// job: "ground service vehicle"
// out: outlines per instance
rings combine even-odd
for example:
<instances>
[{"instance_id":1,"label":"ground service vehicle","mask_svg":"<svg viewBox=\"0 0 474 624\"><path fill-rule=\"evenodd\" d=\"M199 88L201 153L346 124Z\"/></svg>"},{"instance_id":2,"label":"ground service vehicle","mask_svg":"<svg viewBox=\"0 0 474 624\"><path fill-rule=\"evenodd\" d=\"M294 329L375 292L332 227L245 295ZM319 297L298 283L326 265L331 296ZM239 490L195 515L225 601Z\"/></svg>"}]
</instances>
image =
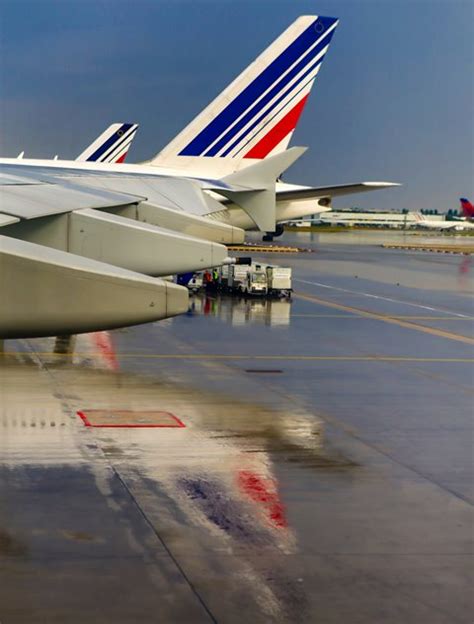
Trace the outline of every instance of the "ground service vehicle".
<instances>
[{"instance_id":1,"label":"ground service vehicle","mask_svg":"<svg viewBox=\"0 0 474 624\"><path fill-rule=\"evenodd\" d=\"M235 291L243 291L242 287L246 281L249 269L249 265L241 265L236 264L232 265L229 265L228 269L227 286L230 290Z\"/></svg>"},{"instance_id":2,"label":"ground service vehicle","mask_svg":"<svg viewBox=\"0 0 474 624\"><path fill-rule=\"evenodd\" d=\"M288 267L283 267L267 265L266 269L268 293L279 296L291 296L292 286L292 269Z\"/></svg>"},{"instance_id":3,"label":"ground service vehicle","mask_svg":"<svg viewBox=\"0 0 474 624\"><path fill-rule=\"evenodd\" d=\"M265 296L268 292L267 279L267 274L264 265L256 264L252 264L247 270L246 278L239 288L244 294Z\"/></svg>"}]
</instances>

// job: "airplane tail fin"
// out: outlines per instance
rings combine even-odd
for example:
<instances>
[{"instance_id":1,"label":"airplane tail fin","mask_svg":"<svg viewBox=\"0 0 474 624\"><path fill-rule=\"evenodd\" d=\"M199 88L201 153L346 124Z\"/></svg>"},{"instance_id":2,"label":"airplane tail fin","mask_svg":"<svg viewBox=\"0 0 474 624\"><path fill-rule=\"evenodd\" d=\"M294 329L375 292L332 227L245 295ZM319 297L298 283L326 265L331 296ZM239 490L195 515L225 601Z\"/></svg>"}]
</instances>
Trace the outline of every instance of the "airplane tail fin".
<instances>
[{"instance_id":1,"label":"airplane tail fin","mask_svg":"<svg viewBox=\"0 0 474 624\"><path fill-rule=\"evenodd\" d=\"M463 216L467 218L468 219L474 219L474 206L468 199L464 198L460 198L461 207Z\"/></svg>"},{"instance_id":2,"label":"airplane tail fin","mask_svg":"<svg viewBox=\"0 0 474 624\"><path fill-rule=\"evenodd\" d=\"M175 138L147 164L178 169L190 169L204 173L212 172L219 177L230 174L268 156L285 152L319 70L338 22L337 18L317 16L301 16L294 22Z\"/></svg>"},{"instance_id":3,"label":"airplane tail fin","mask_svg":"<svg viewBox=\"0 0 474 624\"><path fill-rule=\"evenodd\" d=\"M138 128L138 124L122 123L114 123L109 126L101 135L76 158L77 161L92 161L108 163L122 163L124 161Z\"/></svg>"}]
</instances>

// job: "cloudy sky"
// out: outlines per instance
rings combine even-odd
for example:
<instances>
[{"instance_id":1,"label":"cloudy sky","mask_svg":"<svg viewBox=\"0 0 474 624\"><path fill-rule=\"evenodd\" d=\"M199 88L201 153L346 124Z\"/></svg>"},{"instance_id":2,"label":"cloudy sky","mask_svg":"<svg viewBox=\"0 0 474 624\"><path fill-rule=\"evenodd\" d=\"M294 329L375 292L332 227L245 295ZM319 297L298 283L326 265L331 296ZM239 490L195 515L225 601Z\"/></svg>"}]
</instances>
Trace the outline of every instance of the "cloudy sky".
<instances>
[{"instance_id":1,"label":"cloudy sky","mask_svg":"<svg viewBox=\"0 0 474 624\"><path fill-rule=\"evenodd\" d=\"M341 20L291 144L310 146L310 151L286 174L287 181L318 185L382 179L403 182L403 189L338 200L336 207L354 205L392 209L456 208L458 196L474 197L474 3L470 0L170 0L0 0L1 53L0 58L0 155L15 156L24 149L27 156L73 158L112 121L139 122L141 127L127 161L139 161L154 155L282 31L300 14L334 15Z\"/></svg>"}]
</instances>

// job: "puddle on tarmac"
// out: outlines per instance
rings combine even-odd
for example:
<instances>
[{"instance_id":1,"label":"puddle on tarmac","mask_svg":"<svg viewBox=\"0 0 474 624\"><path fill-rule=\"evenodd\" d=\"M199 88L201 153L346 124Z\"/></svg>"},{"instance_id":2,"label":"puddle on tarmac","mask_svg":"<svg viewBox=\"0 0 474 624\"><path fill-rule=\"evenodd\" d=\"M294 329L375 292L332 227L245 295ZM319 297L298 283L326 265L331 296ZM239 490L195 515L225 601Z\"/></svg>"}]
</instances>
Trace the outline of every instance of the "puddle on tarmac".
<instances>
[{"instance_id":1,"label":"puddle on tarmac","mask_svg":"<svg viewBox=\"0 0 474 624\"><path fill-rule=\"evenodd\" d=\"M62 529L61 533L64 537L70 540L77 542L88 542L86 543L94 542L96 543L105 541L103 539L86 532L81 531L63 530Z\"/></svg>"}]
</instances>

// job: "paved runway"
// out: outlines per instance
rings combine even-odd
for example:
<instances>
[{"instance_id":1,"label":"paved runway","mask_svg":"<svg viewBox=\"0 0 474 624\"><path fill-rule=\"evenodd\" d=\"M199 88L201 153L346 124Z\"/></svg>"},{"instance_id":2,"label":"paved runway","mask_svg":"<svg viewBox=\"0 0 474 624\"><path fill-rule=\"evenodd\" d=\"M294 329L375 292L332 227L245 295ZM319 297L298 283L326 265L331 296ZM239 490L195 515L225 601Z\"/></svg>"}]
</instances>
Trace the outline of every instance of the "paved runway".
<instances>
[{"instance_id":1,"label":"paved runway","mask_svg":"<svg viewBox=\"0 0 474 624\"><path fill-rule=\"evenodd\" d=\"M284 239L314 248L314 253L268 257L267 261L293 266L295 295L292 303L195 296L188 315L137 328L77 337L73 353L54 354L54 340L7 341L0 362L0 620L2 624L32 623L243 622L390 624L473 622L473 478L472 429L473 385L473 266L469 257L380 249L377 236L297 234ZM108 427L112 422L134 427Z\"/></svg>"}]
</instances>

